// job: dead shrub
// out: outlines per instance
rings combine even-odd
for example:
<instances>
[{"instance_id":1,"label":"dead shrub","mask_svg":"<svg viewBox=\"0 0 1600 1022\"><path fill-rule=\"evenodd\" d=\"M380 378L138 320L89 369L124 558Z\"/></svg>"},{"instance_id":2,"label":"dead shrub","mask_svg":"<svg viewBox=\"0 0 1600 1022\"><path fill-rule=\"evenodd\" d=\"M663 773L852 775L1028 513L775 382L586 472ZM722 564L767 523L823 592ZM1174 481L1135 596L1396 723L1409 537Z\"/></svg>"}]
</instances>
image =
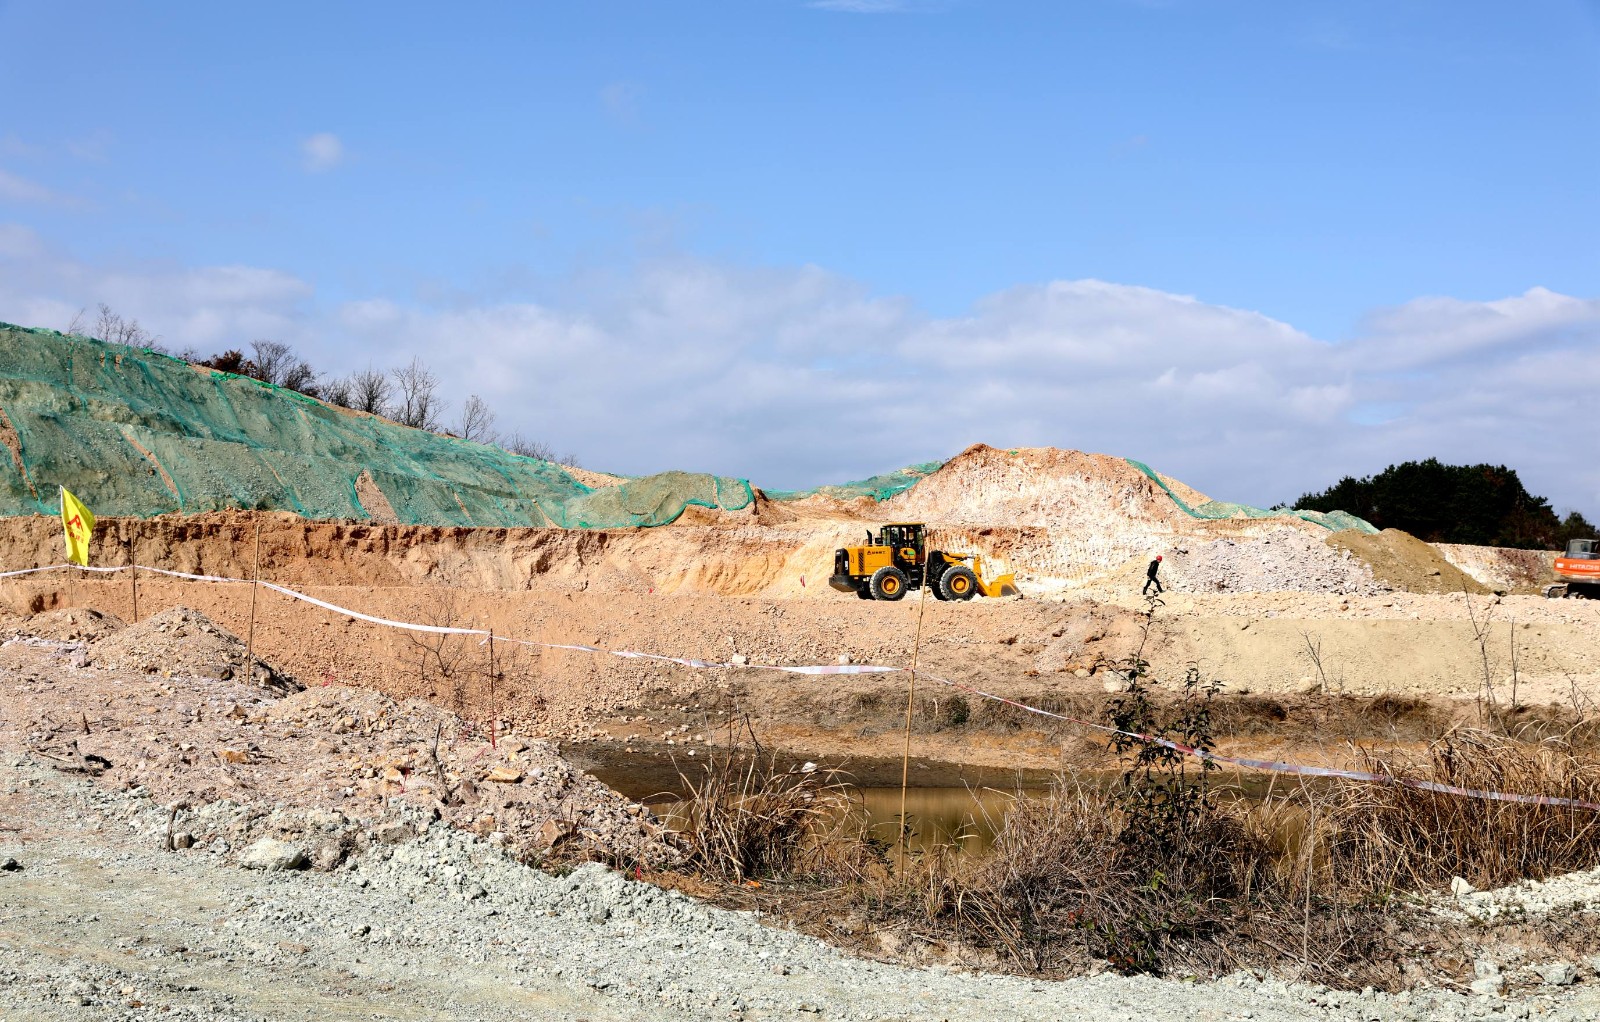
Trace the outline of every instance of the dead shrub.
<instances>
[{"instance_id":1,"label":"dead shrub","mask_svg":"<svg viewBox=\"0 0 1600 1022\"><path fill-rule=\"evenodd\" d=\"M823 846L840 844L818 840L823 829L836 830L853 814L848 787L839 771L801 768L778 769L774 758L756 756L741 761L727 756L709 759L697 779L679 773L687 796L674 813L679 834L689 851L691 860L705 874L726 882L741 883L749 879L780 877L817 871Z\"/></svg>"},{"instance_id":2,"label":"dead shrub","mask_svg":"<svg viewBox=\"0 0 1600 1022\"><path fill-rule=\"evenodd\" d=\"M1329 790L1323 800L1328 852L1323 868L1336 875L1343 890L1373 895L1441 888L1457 875L1482 888L1592 867L1600 858L1600 813L1587 809L1483 799L1421 790L1401 784L1344 784ZM1555 738L1532 743L1478 729L1457 729L1430 745L1426 766L1369 759L1367 771L1476 790L1570 799L1600 804L1600 764L1579 759L1565 742Z\"/></svg>"}]
</instances>

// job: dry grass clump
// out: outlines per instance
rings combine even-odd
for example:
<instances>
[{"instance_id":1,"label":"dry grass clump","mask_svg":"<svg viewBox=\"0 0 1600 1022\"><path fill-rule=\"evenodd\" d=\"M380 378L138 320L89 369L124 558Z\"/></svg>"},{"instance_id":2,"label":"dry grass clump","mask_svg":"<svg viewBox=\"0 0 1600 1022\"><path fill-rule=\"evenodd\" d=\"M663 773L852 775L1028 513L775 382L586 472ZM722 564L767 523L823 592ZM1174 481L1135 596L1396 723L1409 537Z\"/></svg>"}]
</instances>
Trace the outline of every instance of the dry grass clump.
<instances>
[{"instance_id":1,"label":"dry grass clump","mask_svg":"<svg viewBox=\"0 0 1600 1022\"><path fill-rule=\"evenodd\" d=\"M1582 808L1499 801L1426 791L1402 785L1343 784L1321 795L1319 839L1327 851L1318 864L1321 871L1347 891L1372 895L1441 888L1457 875L1480 887L1502 886L1521 879L1537 879L1600 865L1600 812ZM1533 742L1475 729L1457 729L1432 744L1424 767L1368 759L1367 771L1484 791L1561 798L1600 804L1600 764L1578 758L1565 740L1549 739Z\"/></svg>"},{"instance_id":2,"label":"dry grass clump","mask_svg":"<svg viewBox=\"0 0 1600 1022\"><path fill-rule=\"evenodd\" d=\"M740 762L731 757L717 757L707 762L698 779L680 774L687 796L675 813L675 824L695 866L709 877L738 884L752 878L784 877L808 871L823 852L822 833L840 828L840 821L851 815L850 789L837 771L800 767L779 770L774 758L753 757Z\"/></svg>"},{"instance_id":3,"label":"dry grass clump","mask_svg":"<svg viewBox=\"0 0 1600 1022\"><path fill-rule=\"evenodd\" d=\"M1166 807L1152 811L1131 788L1105 793L1059 783L1046 799L1019 801L1002 828L989 856L961 878L961 892L950 901L955 912L981 932L990 933L1011 959L1033 971L1051 971L1084 952L1125 971L1161 972L1175 966L1219 965L1227 934L1237 931L1250 904L1266 896L1271 882L1270 849L1247 829L1244 814L1207 798L1186 818L1167 828Z\"/></svg>"}]
</instances>

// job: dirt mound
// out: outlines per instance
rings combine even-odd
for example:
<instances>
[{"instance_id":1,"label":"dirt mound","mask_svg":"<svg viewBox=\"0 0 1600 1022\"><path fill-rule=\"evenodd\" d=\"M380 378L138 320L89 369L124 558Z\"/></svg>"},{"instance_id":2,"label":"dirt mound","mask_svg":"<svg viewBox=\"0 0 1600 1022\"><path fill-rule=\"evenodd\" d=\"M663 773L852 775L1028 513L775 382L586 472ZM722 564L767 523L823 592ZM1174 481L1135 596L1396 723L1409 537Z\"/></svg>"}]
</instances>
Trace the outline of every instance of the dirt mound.
<instances>
[{"instance_id":1,"label":"dirt mound","mask_svg":"<svg viewBox=\"0 0 1600 1022\"><path fill-rule=\"evenodd\" d=\"M1489 593L1489 588L1451 563L1433 546L1401 530L1386 529L1376 535L1366 535L1354 530L1342 530L1328 536L1326 543L1330 546L1349 551L1369 565L1374 576L1394 589L1419 593Z\"/></svg>"},{"instance_id":2,"label":"dirt mound","mask_svg":"<svg viewBox=\"0 0 1600 1022\"><path fill-rule=\"evenodd\" d=\"M116 632L92 647L89 660L94 667L138 673L205 677L224 681L245 676L249 659L245 643L200 612L184 607L175 607ZM253 674L256 684L271 693L288 694L303 688L257 658Z\"/></svg>"},{"instance_id":3,"label":"dirt mound","mask_svg":"<svg viewBox=\"0 0 1600 1022\"><path fill-rule=\"evenodd\" d=\"M125 623L115 615L87 608L68 608L37 614L8 630L9 634L29 636L63 642L96 642L126 627Z\"/></svg>"},{"instance_id":4,"label":"dirt mound","mask_svg":"<svg viewBox=\"0 0 1600 1022\"><path fill-rule=\"evenodd\" d=\"M182 807L172 817L174 847L237 851L266 836L295 843L315 868L331 868L354 853L408 839L435 818L470 829L526 859L552 856L666 864L680 860L669 833L649 812L573 766L547 741L500 734L497 739L428 701L396 699L365 689L328 685L273 700L241 676L222 681L197 674L152 675L143 670L91 669L68 663L53 648L7 646L7 667L33 682L8 691L0 721L0 752L14 754L26 747L60 768L87 774L110 788L146 788L157 802ZM187 611L167 615L151 633L172 645L210 646L217 630L202 616Z\"/></svg>"},{"instance_id":5,"label":"dirt mound","mask_svg":"<svg viewBox=\"0 0 1600 1022\"><path fill-rule=\"evenodd\" d=\"M901 518L928 522L1047 527L1094 533L1116 531L1134 523L1172 527L1189 520L1166 493L1124 459L1112 456L1051 448L999 449L976 443L911 489L880 504L880 511L886 521Z\"/></svg>"},{"instance_id":6,"label":"dirt mound","mask_svg":"<svg viewBox=\"0 0 1600 1022\"><path fill-rule=\"evenodd\" d=\"M290 736L305 731L322 736L334 775L343 778L355 799L397 800L437 808L447 821L487 837L498 831L501 842L523 857L583 849L613 860L664 862L678 857L663 827L638 806L564 759L551 742L506 735L492 743L481 733L474 734L458 717L431 703L414 699L401 702L367 689L332 687L307 690L270 705L259 723L268 730Z\"/></svg>"},{"instance_id":7,"label":"dirt mound","mask_svg":"<svg viewBox=\"0 0 1600 1022\"><path fill-rule=\"evenodd\" d=\"M1158 472L1159 479L1173 494L1193 508L1213 502L1213 498L1174 478Z\"/></svg>"}]
</instances>

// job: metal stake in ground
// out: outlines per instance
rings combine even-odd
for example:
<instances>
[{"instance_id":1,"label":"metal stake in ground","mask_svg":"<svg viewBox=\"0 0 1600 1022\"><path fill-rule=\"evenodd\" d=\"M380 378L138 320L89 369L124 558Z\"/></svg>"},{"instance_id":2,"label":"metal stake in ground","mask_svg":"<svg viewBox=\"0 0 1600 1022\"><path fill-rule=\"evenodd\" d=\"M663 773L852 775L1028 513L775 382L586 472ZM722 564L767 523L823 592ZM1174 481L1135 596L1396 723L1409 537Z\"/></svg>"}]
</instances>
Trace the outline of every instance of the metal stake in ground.
<instances>
[{"instance_id":1,"label":"metal stake in ground","mask_svg":"<svg viewBox=\"0 0 1600 1022\"><path fill-rule=\"evenodd\" d=\"M251 583L251 598L247 646L247 662L246 669L248 681L253 682L255 662L253 655L253 644L255 624L257 595L259 587L260 549L260 525L258 516L252 511L252 520L255 524L254 565Z\"/></svg>"}]
</instances>

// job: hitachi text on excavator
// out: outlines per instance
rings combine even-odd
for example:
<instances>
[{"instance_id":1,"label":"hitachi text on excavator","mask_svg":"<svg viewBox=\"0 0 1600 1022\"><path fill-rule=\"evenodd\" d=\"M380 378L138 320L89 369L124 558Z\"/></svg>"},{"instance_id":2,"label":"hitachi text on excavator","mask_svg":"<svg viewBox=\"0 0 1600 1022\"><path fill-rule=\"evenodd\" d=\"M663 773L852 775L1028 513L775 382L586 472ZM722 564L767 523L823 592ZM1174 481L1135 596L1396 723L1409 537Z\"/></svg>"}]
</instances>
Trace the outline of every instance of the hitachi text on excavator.
<instances>
[{"instance_id":1,"label":"hitachi text on excavator","mask_svg":"<svg viewBox=\"0 0 1600 1022\"><path fill-rule=\"evenodd\" d=\"M1600 599L1600 539L1574 539L1568 541L1564 554L1555 558L1553 568L1558 581L1545 587L1544 596L1551 598L1561 598L1566 597Z\"/></svg>"}]
</instances>

